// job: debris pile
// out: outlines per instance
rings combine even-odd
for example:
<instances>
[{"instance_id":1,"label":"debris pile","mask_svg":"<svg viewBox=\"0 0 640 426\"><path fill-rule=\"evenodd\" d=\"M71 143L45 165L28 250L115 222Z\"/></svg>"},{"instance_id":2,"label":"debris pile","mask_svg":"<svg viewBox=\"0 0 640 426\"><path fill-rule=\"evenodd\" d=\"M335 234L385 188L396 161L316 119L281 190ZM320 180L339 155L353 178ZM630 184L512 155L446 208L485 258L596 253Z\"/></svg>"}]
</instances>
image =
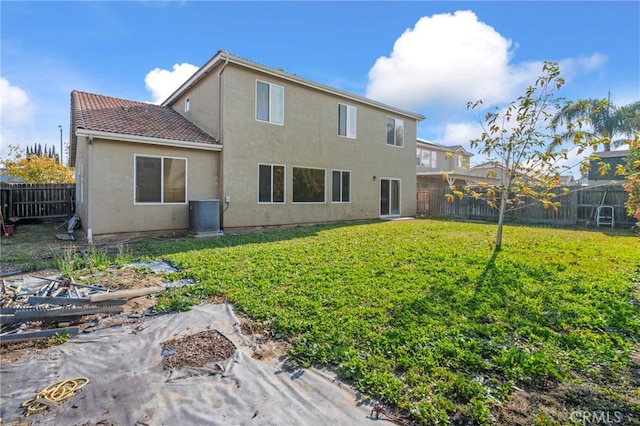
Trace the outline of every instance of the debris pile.
<instances>
[{"instance_id":1,"label":"debris pile","mask_svg":"<svg viewBox=\"0 0 640 426\"><path fill-rule=\"evenodd\" d=\"M33 276L20 280L10 280L3 277L0 289L1 300L0 311L0 345L16 342L58 337L64 338L76 335L80 332L80 328L89 326L87 318L94 319L124 313L124 307L130 299L158 293L170 287L179 287L193 284L189 279L161 285L145 286L120 290L112 290L101 284L79 284L72 278Z\"/></svg>"}]
</instances>

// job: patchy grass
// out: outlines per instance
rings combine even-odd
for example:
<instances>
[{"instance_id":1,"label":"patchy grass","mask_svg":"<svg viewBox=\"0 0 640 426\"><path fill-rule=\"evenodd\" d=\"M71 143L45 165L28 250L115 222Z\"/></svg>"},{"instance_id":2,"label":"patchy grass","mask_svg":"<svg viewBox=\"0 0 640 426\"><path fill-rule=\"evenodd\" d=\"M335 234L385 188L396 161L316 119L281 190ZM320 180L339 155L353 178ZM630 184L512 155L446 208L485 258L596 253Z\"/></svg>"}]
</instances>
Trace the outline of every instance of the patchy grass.
<instances>
[{"instance_id":1,"label":"patchy grass","mask_svg":"<svg viewBox=\"0 0 640 426\"><path fill-rule=\"evenodd\" d=\"M26 272L54 267L54 256L61 251L74 249L77 245L77 241L69 240L58 240L55 235L66 233L66 226L61 226L65 223L61 220L57 221L36 222L26 224L18 223L13 235L0 237L0 271L17 269Z\"/></svg>"},{"instance_id":2,"label":"patchy grass","mask_svg":"<svg viewBox=\"0 0 640 426\"><path fill-rule=\"evenodd\" d=\"M430 220L415 220L371 223L347 226L328 225L202 240L188 238L146 245L147 253L168 259L182 268L182 275L197 279L198 286L172 292L160 303L167 308L184 309L204 298L216 295L228 299L239 311L271 329L273 335L292 340L291 359L301 366L318 365L332 367L362 393L397 408L400 412L425 424L487 424L499 421L515 424L565 424L574 420L570 413L603 410L624 414L624 421L640 421L638 366L632 360L640 334L638 310L640 263L640 245L632 232L611 230L584 231L514 226L506 226L502 251L494 252L495 226ZM520 420L512 412L519 410Z\"/></svg>"}]
</instances>

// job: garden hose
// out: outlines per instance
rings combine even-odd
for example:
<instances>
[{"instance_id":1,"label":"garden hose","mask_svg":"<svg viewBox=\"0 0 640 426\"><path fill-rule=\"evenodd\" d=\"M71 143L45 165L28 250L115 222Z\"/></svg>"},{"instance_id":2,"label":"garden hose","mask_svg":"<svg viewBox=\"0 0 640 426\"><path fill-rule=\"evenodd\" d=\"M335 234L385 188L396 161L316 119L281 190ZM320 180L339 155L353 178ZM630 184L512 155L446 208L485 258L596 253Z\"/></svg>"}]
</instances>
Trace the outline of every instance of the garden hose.
<instances>
[{"instance_id":1,"label":"garden hose","mask_svg":"<svg viewBox=\"0 0 640 426\"><path fill-rule=\"evenodd\" d=\"M57 403L64 402L73 396L76 392L89 383L89 378L85 377L78 377L64 380L51 385L41 391L33 398L24 401L21 405L25 410L23 414L24 417L37 413L44 413L52 406Z\"/></svg>"}]
</instances>

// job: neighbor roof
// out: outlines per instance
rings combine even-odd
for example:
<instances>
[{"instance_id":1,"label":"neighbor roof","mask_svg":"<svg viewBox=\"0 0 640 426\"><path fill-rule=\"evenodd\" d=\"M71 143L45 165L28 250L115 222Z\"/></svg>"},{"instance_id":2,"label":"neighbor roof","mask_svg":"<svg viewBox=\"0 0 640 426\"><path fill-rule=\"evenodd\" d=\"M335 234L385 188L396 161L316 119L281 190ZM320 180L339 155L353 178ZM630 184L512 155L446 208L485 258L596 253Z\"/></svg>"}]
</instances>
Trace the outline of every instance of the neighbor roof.
<instances>
[{"instance_id":1,"label":"neighbor roof","mask_svg":"<svg viewBox=\"0 0 640 426\"><path fill-rule=\"evenodd\" d=\"M600 159L604 158L608 158L625 157L630 155L630 150L613 150L611 151L597 152L593 154L597 155Z\"/></svg>"},{"instance_id":2,"label":"neighbor roof","mask_svg":"<svg viewBox=\"0 0 640 426\"><path fill-rule=\"evenodd\" d=\"M445 145L426 140L426 139L417 138L417 142L418 146L423 147L428 147L444 151L454 152L458 152L462 151L463 153L468 154L472 156L473 154L469 152L461 145Z\"/></svg>"},{"instance_id":3,"label":"neighbor roof","mask_svg":"<svg viewBox=\"0 0 640 426\"><path fill-rule=\"evenodd\" d=\"M186 91L193 86L208 74L216 65L231 63L247 68L282 78L296 83L366 104L412 118L421 121L425 119L424 115L417 113L408 111L398 108L335 88L300 77L294 74L288 73L281 69L276 69L233 55L228 52L220 49L216 54L193 74L190 78L162 103L162 105L170 105L174 102Z\"/></svg>"}]
</instances>

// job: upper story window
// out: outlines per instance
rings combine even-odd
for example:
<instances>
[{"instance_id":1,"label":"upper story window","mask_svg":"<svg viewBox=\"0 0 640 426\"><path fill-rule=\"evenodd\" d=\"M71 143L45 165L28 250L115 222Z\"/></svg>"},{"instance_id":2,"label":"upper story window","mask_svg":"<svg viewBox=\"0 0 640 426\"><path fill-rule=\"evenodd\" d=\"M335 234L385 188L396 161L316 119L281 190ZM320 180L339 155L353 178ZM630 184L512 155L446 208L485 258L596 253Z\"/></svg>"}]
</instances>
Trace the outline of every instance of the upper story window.
<instances>
[{"instance_id":1,"label":"upper story window","mask_svg":"<svg viewBox=\"0 0 640 426\"><path fill-rule=\"evenodd\" d=\"M136 204L147 203L160 204L173 203L186 203L186 166L187 160L183 158L160 157L144 156L136 155L134 160L135 172L135 185L134 201Z\"/></svg>"},{"instance_id":2,"label":"upper story window","mask_svg":"<svg viewBox=\"0 0 640 426\"><path fill-rule=\"evenodd\" d=\"M282 125L284 117L284 87L260 81L257 81L256 90L256 120Z\"/></svg>"},{"instance_id":3,"label":"upper story window","mask_svg":"<svg viewBox=\"0 0 640 426\"><path fill-rule=\"evenodd\" d=\"M184 103L184 112L189 112L190 108L190 100L191 99L187 98Z\"/></svg>"},{"instance_id":4,"label":"upper story window","mask_svg":"<svg viewBox=\"0 0 640 426\"><path fill-rule=\"evenodd\" d=\"M357 119L357 112L356 107L343 104L338 104L338 135L346 137L356 139Z\"/></svg>"},{"instance_id":5,"label":"upper story window","mask_svg":"<svg viewBox=\"0 0 640 426\"><path fill-rule=\"evenodd\" d=\"M404 132L404 121L402 120L387 117L387 144L390 145L401 147L403 146Z\"/></svg>"},{"instance_id":6,"label":"upper story window","mask_svg":"<svg viewBox=\"0 0 640 426\"><path fill-rule=\"evenodd\" d=\"M427 167L433 168L437 168L437 151L433 151L419 148L417 150L417 165Z\"/></svg>"}]
</instances>

